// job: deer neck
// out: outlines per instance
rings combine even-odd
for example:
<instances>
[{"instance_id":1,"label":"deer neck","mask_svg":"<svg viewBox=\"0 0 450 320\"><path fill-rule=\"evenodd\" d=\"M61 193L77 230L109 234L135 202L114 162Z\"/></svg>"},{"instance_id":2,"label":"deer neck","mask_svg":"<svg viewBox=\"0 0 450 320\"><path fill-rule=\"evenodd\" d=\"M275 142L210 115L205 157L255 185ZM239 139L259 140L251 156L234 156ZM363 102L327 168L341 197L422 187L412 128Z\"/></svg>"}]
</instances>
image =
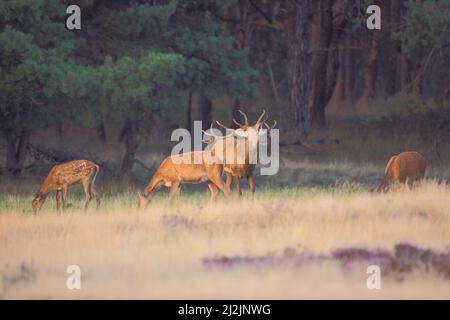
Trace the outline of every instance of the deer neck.
<instances>
[{"instance_id":1,"label":"deer neck","mask_svg":"<svg viewBox=\"0 0 450 320\"><path fill-rule=\"evenodd\" d=\"M42 196L40 197L46 198L48 194L52 191L53 191L51 184L48 184L47 181L44 181L44 182L39 189L37 193L37 195Z\"/></svg>"},{"instance_id":2,"label":"deer neck","mask_svg":"<svg viewBox=\"0 0 450 320\"><path fill-rule=\"evenodd\" d=\"M248 164L250 160L250 155L256 156L258 141L251 141L247 138L243 141L239 141L234 138L222 138L216 140L208 149L213 152L216 158L223 163L230 162L227 159L227 153L232 153L233 162L240 164Z\"/></svg>"},{"instance_id":3,"label":"deer neck","mask_svg":"<svg viewBox=\"0 0 450 320\"><path fill-rule=\"evenodd\" d=\"M38 197L42 199L46 199L50 191L46 190L43 190L42 188L40 189L39 189L35 197L36 198Z\"/></svg>"}]
</instances>

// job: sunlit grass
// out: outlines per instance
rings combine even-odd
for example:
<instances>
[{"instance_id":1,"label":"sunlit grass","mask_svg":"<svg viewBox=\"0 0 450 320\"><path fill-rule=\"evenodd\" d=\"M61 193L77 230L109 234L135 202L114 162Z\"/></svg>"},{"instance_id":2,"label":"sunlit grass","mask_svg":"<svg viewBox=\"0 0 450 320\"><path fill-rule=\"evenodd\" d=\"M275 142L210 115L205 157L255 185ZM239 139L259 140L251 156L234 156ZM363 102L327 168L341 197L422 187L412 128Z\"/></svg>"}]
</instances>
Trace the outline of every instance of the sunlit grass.
<instances>
[{"instance_id":1,"label":"sunlit grass","mask_svg":"<svg viewBox=\"0 0 450 320\"><path fill-rule=\"evenodd\" d=\"M69 202L71 206L62 214L56 213L54 200L50 199L36 217L32 215L30 205L32 194L0 195L0 280L0 297L11 298L289 298L448 298L449 280L431 272L408 273L401 283L394 277L383 277L381 290L376 292L366 289L366 265L356 266L351 273L346 273L337 262L309 263L299 266L280 266L260 268L243 267L224 270L208 270L202 263L204 258L220 256L256 256L295 254L329 255L334 249L350 247L391 250L397 243L410 243L417 246L445 252L450 247L450 188L431 180L412 190L402 188L386 194L372 194L366 191L365 185L345 183L327 187L270 188L258 187L256 200L252 203L245 192L243 200L225 200L223 196L215 203L210 203L207 189L185 188L178 202L169 203L163 191L150 204L146 210L138 211L136 205L138 190L132 188L120 193L103 190L102 209L82 211L83 193L76 189L70 195ZM69 264L78 264L82 271L82 291L66 290L66 269Z\"/></svg>"}]
</instances>

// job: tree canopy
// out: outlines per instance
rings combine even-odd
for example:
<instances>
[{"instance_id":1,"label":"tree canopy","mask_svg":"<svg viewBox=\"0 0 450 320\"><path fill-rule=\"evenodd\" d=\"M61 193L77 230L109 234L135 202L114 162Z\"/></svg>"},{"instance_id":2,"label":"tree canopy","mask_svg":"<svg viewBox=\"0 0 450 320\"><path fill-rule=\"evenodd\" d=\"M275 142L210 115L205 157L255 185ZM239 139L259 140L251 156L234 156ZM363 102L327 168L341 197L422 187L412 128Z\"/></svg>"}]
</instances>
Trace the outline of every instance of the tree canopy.
<instances>
[{"instance_id":1,"label":"tree canopy","mask_svg":"<svg viewBox=\"0 0 450 320\"><path fill-rule=\"evenodd\" d=\"M286 115L280 122L294 138L286 144L296 143L298 139L307 139L315 132L325 132L328 128L327 111L339 112L344 108L370 112L374 99L384 99L405 93L422 97L430 95L448 98L449 38L450 0L393 0L379 1L323 0L317 1L221 0L127 0L119 1L97 0L81 0L76 3L81 9L81 29L70 30L66 28L67 8L71 3L65 0L5 0L0 3L0 132L7 143L6 167L9 172L18 173L22 170L30 137L35 130L74 122L83 126L101 128L105 122L113 121L120 127L124 151L120 172L125 176L131 169L142 137L149 134L149 123L160 122L169 127L191 123L192 101L197 100L203 120L211 124L212 100L226 95L231 101L231 115L235 117L242 101L268 101L276 113ZM369 30L366 26L368 5L378 5L381 11L381 30Z\"/></svg>"},{"instance_id":2,"label":"tree canopy","mask_svg":"<svg viewBox=\"0 0 450 320\"><path fill-rule=\"evenodd\" d=\"M224 10L224 3L220 1L209 1L194 3L187 1L167 1L160 5L149 4L144 1L124 1L113 3L101 0L82 1L78 4L83 8L82 28L79 32L65 29L65 2L55 1L26 1L10 0L1 3L0 64L1 68L0 91L2 101L0 115L3 131L16 141L24 133L29 134L34 128L71 119L76 121L92 119L93 124L106 116L111 119L127 119L126 135L135 135L142 124L156 113L164 117L178 117L183 105L181 98L184 91L202 91L203 95L212 97L225 94L249 96L255 93L256 72L247 62L247 52L234 47L234 40L213 13ZM128 146L129 152L135 152L138 142Z\"/></svg>"}]
</instances>

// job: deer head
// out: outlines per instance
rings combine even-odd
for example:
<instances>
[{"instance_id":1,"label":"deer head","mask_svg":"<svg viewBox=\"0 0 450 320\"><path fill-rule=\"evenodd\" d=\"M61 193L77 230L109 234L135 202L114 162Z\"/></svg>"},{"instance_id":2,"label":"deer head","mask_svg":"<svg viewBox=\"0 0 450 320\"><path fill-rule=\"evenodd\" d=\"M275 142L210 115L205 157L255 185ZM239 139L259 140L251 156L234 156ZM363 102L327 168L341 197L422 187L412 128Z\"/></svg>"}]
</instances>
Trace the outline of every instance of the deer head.
<instances>
[{"instance_id":1,"label":"deer head","mask_svg":"<svg viewBox=\"0 0 450 320\"><path fill-rule=\"evenodd\" d=\"M45 201L46 197L42 194L38 193L32 201L32 205L33 213L35 214L40 210L42 206Z\"/></svg>"},{"instance_id":2,"label":"deer head","mask_svg":"<svg viewBox=\"0 0 450 320\"><path fill-rule=\"evenodd\" d=\"M139 192L138 195L138 208L141 209L145 209L147 207L149 200L147 196L145 196L145 194L141 192Z\"/></svg>"},{"instance_id":3,"label":"deer head","mask_svg":"<svg viewBox=\"0 0 450 320\"><path fill-rule=\"evenodd\" d=\"M245 123L241 123L237 121L237 120L233 118L233 122L239 127L236 129L232 129L224 125L218 121L216 121L217 124L223 128L228 131L232 131L236 137L247 138L249 137L249 130L252 129L260 135L261 134L259 130L264 122L263 119L266 113L264 109L262 113L254 125L249 125L249 122L248 117L242 110L238 110L239 113L243 116L244 122Z\"/></svg>"},{"instance_id":4,"label":"deer head","mask_svg":"<svg viewBox=\"0 0 450 320\"><path fill-rule=\"evenodd\" d=\"M255 137L257 139L252 139L252 143L255 143L255 146L259 141L259 137L266 133L260 130L263 124L268 128L271 128L268 132L276 125L276 121L274 121L274 125L271 127L269 127L263 118L266 113L264 109L262 113L254 125L249 125L248 117L243 111L239 110L237 112L241 113L244 119L244 123L239 122L233 118L233 122L239 126L239 128L235 129L230 128L218 121L216 121L217 125L225 129L229 134L222 136L216 135L210 132L202 131L207 138L204 139L204 142L211 145L220 139L225 139L231 137L235 137L238 139L247 139ZM213 129L212 124L210 130Z\"/></svg>"},{"instance_id":5,"label":"deer head","mask_svg":"<svg viewBox=\"0 0 450 320\"><path fill-rule=\"evenodd\" d=\"M257 148L259 143L260 137L266 133L265 130L260 130L262 126L265 121L263 119L266 114L265 109L254 124L250 126L249 122L248 117L243 111L239 110L238 111L242 116L244 121L242 124L235 119L232 121L240 127L236 129L232 129L228 127L217 121L216 122L219 126L227 130L227 131L232 133L226 136L227 137L234 136L238 141L238 148L243 148L244 153L238 151L238 156L246 158L251 157L255 157ZM233 144L237 141L233 139ZM233 145L236 147L236 144Z\"/></svg>"}]
</instances>

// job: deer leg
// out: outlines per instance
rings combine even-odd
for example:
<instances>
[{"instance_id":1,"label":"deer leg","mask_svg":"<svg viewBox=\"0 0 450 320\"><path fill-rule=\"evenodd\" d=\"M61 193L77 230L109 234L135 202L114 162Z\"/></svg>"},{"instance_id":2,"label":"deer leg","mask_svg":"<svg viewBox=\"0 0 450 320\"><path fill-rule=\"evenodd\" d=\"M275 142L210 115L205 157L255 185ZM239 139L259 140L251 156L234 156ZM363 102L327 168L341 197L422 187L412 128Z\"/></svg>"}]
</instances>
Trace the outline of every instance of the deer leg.
<instances>
[{"instance_id":1,"label":"deer leg","mask_svg":"<svg viewBox=\"0 0 450 320\"><path fill-rule=\"evenodd\" d=\"M241 178L236 176L235 178L234 176L235 181L235 185L236 191L237 194L239 199L241 199L242 195L241 186Z\"/></svg>"},{"instance_id":2,"label":"deer leg","mask_svg":"<svg viewBox=\"0 0 450 320\"><path fill-rule=\"evenodd\" d=\"M254 175L250 174L247 177L248 185L249 183L249 188L251 192L251 200L253 201L254 199L256 188L253 176Z\"/></svg>"},{"instance_id":3,"label":"deer leg","mask_svg":"<svg viewBox=\"0 0 450 320\"><path fill-rule=\"evenodd\" d=\"M219 172L212 172L209 177L210 181L216 185L225 195L228 199L230 196L230 191L222 180L221 177L221 173Z\"/></svg>"},{"instance_id":4,"label":"deer leg","mask_svg":"<svg viewBox=\"0 0 450 320\"><path fill-rule=\"evenodd\" d=\"M60 212L60 204L61 192L60 190L56 190L56 201L57 211Z\"/></svg>"},{"instance_id":5,"label":"deer leg","mask_svg":"<svg viewBox=\"0 0 450 320\"><path fill-rule=\"evenodd\" d=\"M420 174L415 180L415 185L416 187L420 187L424 181L424 174Z\"/></svg>"},{"instance_id":6,"label":"deer leg","mask_svg":"<svg viewBox=\"0 0 450 320\"><path fill-rule=\"evenodd\" d=\"M172 202L178 197L179 193L180 182L176 181L177 182L173 182L170 188L169 195L170 201Z\"/></svg>"},{"instance_id":7,"label":"deer leg","mask_svg":"<svg viewBox=\"0 0 450 320\"><path fill-rule=\"evenodd\" d=\"M92 194L90 188L91 190L90 185L91 183L89 179L86 179L82 181L83 189L84 187L85 197L85 202L84 209L87 210L89 206L89 203L92 198Z\"/></svg>"},{"instance_id":8,"label":"deer leg","mask_svg":"<svg viewBox=\"0 0 450 320\"><path fill-rule=\"evenodd\" d=\"M218 187L213 183L212 182L208 182L208 186L210 190L211 194L211 201L216 201L218 191Z\"/></svg>"},{"instance_id":9,"label":"deer leg","mask_svg":"<svg viewBox=\"0 0 450 320\"><path fill-rule=\"evenodd\" d=\"M91 192L91 196L95 197L96 201L96 209L98 210L100 206L100 197L98 193L93 185L91 185L90 192Z\"/></svg>"},{"instance_id":10,"label":"deer leg","mask_svg":"<svg viewBox=\"0 0 450 320\"><path fill-rule=\"evenodd\" d=\"M60 191L62 195L62 211L64 211L66 207L67 199L68 186L66 185L64 186L63 186L61 191Z\"/></svg>"},{"instance_id":11,"label":"deer leg","mask_svg":"<svg viewBox=\"0 0 450 320\"><path fill-rule=\"evenodd\" d=\"M95 175L89 179L88 188L90 200L91 199L95 197L96 203L96 209L98 210L100 206L100 197L94 185L95 177Z\"/></svg>"},{"instance_id":12,"label":"deer leg","mask_svg":"<svg viewBox=\"0 0 450 320\"><path fill-rule=\"evenodd\" d=\"M408 190L411 190L413 182L413 180L411 178L407 177L405 178L405 182L404 182L406 187L407 187Z\"/></svg>"},{"instance_id":13,"label":"deer leg","mask_svg":"<svg viewBox=\"0 0 450 320\"><path fill-rule=\"evenodd\" d=\"M178 188L176 190L174 197L174 199L178 200L180 196L181 190L181 183L179 183Z\"/></svg>"},{"instance_id":14,"label":"deer leg","mask_svg":"<svg viewBox=\"0 0 450 320\"><path fill-rule=\"evenodd\" d=\"M225 183L228 190L231 191L231 185L233 178L233 177L230 173L226 173L226 183Z\"/></svg>"}]
</instances>

